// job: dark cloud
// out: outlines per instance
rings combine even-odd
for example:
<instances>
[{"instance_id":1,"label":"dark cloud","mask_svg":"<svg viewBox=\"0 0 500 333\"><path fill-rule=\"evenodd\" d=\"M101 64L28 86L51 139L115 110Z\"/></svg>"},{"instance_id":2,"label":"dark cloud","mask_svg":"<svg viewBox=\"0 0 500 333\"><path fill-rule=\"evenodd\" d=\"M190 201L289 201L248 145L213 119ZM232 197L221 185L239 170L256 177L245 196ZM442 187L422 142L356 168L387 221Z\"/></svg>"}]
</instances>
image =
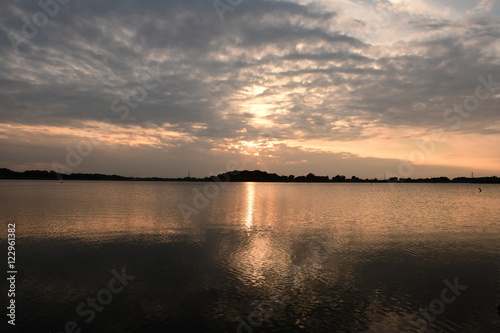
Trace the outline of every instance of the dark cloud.
<instances>
[{"instance_id":1,"label":"dark cloud","mask_svg":"<svg viewBox=\"0 0 500 333\"><path fill-rule=\"evenodd\" d=\"M417 20L410 20L409 24L416 29L421 30L429 31L440 30L444 28L447 28L456 26L454 23L449 20L424 17L421 17Z\"/></svg>"}]
</instances>

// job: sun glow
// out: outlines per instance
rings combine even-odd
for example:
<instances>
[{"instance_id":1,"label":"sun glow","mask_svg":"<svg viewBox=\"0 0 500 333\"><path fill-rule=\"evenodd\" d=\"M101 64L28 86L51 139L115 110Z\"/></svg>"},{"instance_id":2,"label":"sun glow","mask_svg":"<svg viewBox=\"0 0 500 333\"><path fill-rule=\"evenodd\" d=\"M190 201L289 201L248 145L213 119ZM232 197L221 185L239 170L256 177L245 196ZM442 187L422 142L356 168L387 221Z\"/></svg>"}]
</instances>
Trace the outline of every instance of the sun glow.
<instances>
[{"instance_id":1,"label":"sun glow","mask_svg":"<svg viewBox=\"0 0 500 333\"><path fill-rule=\"evenodd\" d=\"M234 146L238 149L244 154L246 155L250 155L259 156L260 145L258 142L254 141L240 141Z\"/></svg>"},{"instance_id":2,"label":"sun glow","mask_svg":"<svg viewBox=\"0 0 500 333\"><path fill-rule=\"evenodd\" d=\"M255 141L242 141L243 146L250 147L255 147L256 145Z\"/></svg>"}]
</instances>

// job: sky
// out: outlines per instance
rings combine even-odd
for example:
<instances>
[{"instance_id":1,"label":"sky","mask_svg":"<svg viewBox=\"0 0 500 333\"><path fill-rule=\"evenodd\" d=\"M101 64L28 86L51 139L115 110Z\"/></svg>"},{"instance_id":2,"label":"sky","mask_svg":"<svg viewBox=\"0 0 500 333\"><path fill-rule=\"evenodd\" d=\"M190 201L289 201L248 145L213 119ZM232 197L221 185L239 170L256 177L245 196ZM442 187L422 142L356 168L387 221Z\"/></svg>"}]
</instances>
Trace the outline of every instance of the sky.
<instances>
[{"instance_id":1,"label":"sky","mask_svg":"<svg viewBox=\"0 0 500 333\"><path fill-rule=\"evenodd\" d=\"M100 173L134 176L180 177L187 176L203 177L235 169L261 170L286 175L355 175L361 178L463 176L500 176L500 1L442 0L435 1L385 0L361 1L292 0L282 1L244 0L119 0L61 0L23 1L7 0L0 3L0 166L18 171L38 169L65 172Z\"/></svg>"}]
</instances>

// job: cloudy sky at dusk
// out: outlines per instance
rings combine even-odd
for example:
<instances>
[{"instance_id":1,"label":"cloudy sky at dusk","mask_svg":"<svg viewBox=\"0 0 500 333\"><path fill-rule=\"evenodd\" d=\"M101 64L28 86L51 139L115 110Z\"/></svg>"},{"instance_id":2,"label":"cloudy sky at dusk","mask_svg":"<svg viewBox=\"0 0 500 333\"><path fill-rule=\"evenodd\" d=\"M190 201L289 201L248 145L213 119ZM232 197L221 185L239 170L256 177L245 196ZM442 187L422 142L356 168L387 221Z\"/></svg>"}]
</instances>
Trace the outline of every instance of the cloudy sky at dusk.
<instances>
[{"instance_id":1,"label":"cloudy sky at dusk","mask_svg":"<svg viewBox=\"0 0 500 333\"><path fill-rule=\"evenodd\" d=\"M454 0L292 1L232 0L232 6L210 0L121 1L73 0L57 7L47 6L48 16L36 2L7 0L0 3L0 166L19 171L30 169L53 169L54 162L72 172L94 172L132 176L178 177L188 175L202 177L225 171L228 161L236 161L240 169L258 169L284 174L352 175L383 178L385 172L398 176L422 177L439 176L500 175L500 3L495 0Z\"/></svg>"}]
</instances>

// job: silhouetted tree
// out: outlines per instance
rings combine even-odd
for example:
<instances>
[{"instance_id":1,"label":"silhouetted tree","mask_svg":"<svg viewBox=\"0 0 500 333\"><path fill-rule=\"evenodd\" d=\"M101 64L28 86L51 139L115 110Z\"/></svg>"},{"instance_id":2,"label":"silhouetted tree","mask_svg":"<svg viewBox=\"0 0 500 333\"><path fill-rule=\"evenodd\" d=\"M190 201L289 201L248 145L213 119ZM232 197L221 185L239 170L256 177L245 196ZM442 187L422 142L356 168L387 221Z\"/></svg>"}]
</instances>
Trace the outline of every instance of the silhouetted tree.
<instances>
[{"instance_id":1,"label":"silhouetted tree","mask_svg":"<svg viewBox=\"0 0 500 333\"><path fill-rule=\"evenodd\" d=\"M332 177L332 181L337 182L345 181L346 179L346 177L342 175L343 176L339 175L334 176L336 177Z\"/></svg>"}]
</instances>

